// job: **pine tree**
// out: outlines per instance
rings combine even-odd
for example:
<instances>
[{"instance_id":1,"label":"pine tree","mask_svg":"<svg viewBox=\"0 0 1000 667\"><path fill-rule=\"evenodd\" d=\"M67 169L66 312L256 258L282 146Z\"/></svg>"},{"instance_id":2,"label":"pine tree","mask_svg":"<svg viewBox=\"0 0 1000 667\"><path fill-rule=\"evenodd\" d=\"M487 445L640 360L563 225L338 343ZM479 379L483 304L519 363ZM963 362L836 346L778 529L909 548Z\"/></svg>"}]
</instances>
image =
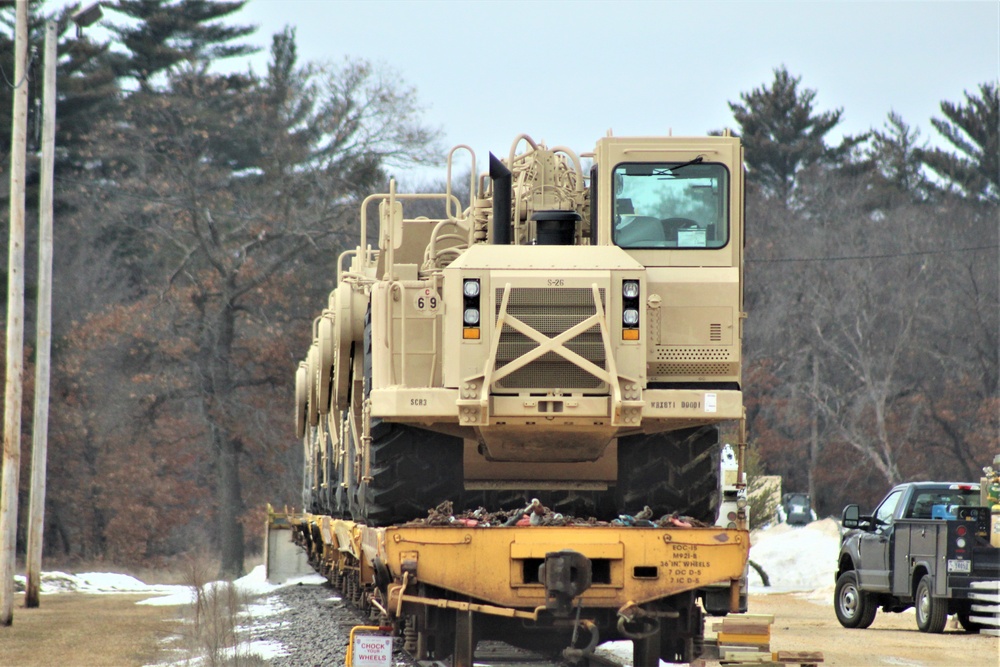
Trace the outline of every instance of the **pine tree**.
<instances>
[{"instance_id":1,"label":"pine tree","mask_svg":"<svg viewBox=\"0 0 1000 667\"><path fill-rule=\"evenodd\" d=\"M921 147L917 145L921 134L919 130L910 127L897 112L891 110L882 130L876 130L872 132L871 144L867 153L876 177L876 187L884 191L889 203L901 195L910 200L923 200L928 197L931 186L923 172L923 164L920 158Z\"/></svg>"},{"instance_id":2,"label":"pine tree","mask_svg":"<svg viewBox=\"0 0 1000 667\"><path fill-rule=\"evenodd\" d=\"M945 101L941 101L941 109L946 119L932 118L931 123L962 155L957 155L940 149L920 150L920 159L931 169L969 198L1000 205L1000 95L998 86L994 83L984 83L979 86L979 96L965 91L966 105L961 105Z\"/></svg>"},{"instance_id":3,"label":"pine tree","mask_svg":"<svg viewBox=\"0 0 1000 667\"><path fill-rule=\"evenodd\" d=\"M845 137L839 146L829 148L824 141L826 135L841 121L842 109L814 114L815 90L799 88L801 77L794 77L782 66L774 70L775 77L770 87L763 86L740 96L743 104L732 102L729 105L739 126L745 147L749 181L761 188L765 195L789 204L800 170L812 165L835 165L847 160L852 149L867 137Z\"/></svg>"},{"instance_id":4,"label":"pine tree","mask_svg":"<svg viewBox=\"0 0 1000 667\"><path fill-rule=\"evenodd\" d=\"M257 48L248 45L230 43L255 32L256 27L243 25L225 25L218 21L241 9L248 0L217 1L205 0L119 0L107 7L125 15L137 23L112 26L110 30L129 53L116 59L116 71L123 77L135 79L141 90L152 90L152 77L183 64L209 63L216 60L253 53Z\"/></svg>"}]
</instances>

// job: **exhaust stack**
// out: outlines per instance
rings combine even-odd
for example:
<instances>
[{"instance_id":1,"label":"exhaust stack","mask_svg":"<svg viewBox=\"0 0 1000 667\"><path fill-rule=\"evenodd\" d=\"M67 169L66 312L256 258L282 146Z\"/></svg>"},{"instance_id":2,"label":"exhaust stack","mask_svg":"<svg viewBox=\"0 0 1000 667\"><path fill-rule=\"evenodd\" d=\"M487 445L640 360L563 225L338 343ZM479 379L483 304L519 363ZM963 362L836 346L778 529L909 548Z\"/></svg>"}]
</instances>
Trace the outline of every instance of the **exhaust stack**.
<instances>
[{"instance_id":1,"label":"exhaust stack","mask_svg":"<svg viewBox=\"0 0 1000 667\"><path fill-rule=\"evenodd\" d=\"M512 175L510 170L491 152L489 158L489 174L493 182L493 210L491 236L493 244L502 245L507 245L511 243L511 197Z\"/></svg>"}]
</instances>

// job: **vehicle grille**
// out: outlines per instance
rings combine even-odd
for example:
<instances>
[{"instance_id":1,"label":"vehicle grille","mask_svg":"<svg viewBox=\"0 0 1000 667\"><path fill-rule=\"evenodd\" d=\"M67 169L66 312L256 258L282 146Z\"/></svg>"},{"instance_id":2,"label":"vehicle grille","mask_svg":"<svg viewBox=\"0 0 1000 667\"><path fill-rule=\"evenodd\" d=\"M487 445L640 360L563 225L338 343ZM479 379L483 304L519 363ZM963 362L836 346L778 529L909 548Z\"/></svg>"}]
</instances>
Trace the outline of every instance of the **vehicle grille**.
<instances>
[{"instance_id":1,"label":"vehicle grille","mask_svg":"<svg viewBox=\"0 0 1000 667\"><path fill-rule=\"evenodd\" d=\"M512 288L507 307L508 313L551 339L595 314L592 290L585 288ZM544 390L556 388L565 389L605 390L607 386L604 382L556 353L550 352L498 381L496 385L500 388L510 390ZM536 342L506 324L501 331L495 369L500 368L537 348ZM564 347L578 354L601 368L606 370L606 354L599 326L595 325L576 337L565 343ZM494 319L499 316L503 293L503 289L496 289ZM599 289L602 309L606 309L605 290Z\"/></svg>"}]
</instances>

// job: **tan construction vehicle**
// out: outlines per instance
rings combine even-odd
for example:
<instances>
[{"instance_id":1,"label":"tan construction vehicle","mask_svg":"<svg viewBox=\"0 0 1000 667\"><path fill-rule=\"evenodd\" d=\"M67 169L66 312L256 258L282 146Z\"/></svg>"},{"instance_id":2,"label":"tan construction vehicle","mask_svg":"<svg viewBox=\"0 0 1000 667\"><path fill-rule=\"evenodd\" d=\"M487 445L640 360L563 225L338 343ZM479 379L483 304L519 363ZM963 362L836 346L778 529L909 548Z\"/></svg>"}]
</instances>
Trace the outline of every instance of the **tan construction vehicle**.
<instances>
[{"instance_id":1,"label":"tan construction vehicle","mask_svg":"<svg viewBox=\"0 0 1000 667\"><path fill-rule=\"evenodd\" d=\"M445 500L456 510L523 506L534 498L562 513L607 519L651 509L655 516L674 513L714 524L719 500L719 422L743 419L741 372L744 179L741 142L727 133L717 137L601 138L592 153L581 154L518 136L505 160L490 155L489 175L478 175L473 154L469 203L465 207L450 190L438 195L388 193L369 196L361 210L360 246L340 256L328 306L315 321L312 345L296 376L296 429L305 446L305 504L307 511L383 526L422 517ZM407 217L406 208L430 198L440 201L440 218ZM379 227L369 230L368 217L377 202ZM447 158L450 185L453 161L459 146Z\"/></svg>"},{"instance_id":2,"label":"tan construction vehicle","mask_svg":"<svg viewBox=\"0 0 1000 667\"><path fill-rule=\"evenodd\" d=\"M743 585L749 545L745 513L741 378L743 223L742 148L729 134L720 137L602 138L590 155L517 137L505 161L491 155L488 175L478 175L473 154L467 207L450 190L454 149L448 159L448 187L441 195L382 193L363 202L359 247L340 256L328 306L315 321L312 345L296 376L296 426L305 447L304 513L284 518L314 567L407 640L403 646L415 657L472 666L478 640L496 639L589 665L596 645L608 640L631 639L635 665L691 661L703 650L704 615L745 610ZM737 422L737 453L720 462L719 423ZM433 219L411 213L425 206L436 199L443 214ZM370 231L367 215L377 205L379 226Z\"/></svg>"}]
</instances>

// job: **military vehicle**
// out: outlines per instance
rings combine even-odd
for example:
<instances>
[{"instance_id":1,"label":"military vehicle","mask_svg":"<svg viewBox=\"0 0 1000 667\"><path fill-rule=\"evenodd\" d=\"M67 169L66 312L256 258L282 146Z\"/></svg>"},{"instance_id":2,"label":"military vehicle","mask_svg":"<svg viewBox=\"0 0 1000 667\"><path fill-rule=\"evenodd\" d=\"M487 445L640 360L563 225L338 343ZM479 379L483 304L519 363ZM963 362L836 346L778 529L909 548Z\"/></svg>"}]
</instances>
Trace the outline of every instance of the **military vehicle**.
<instances>
[{"instance_id":1,"label":"military vehicle","mask_svg":"<svg viewBox=\"0 0 1000 667\"><path fill-rule=\"evenodd\" d=\"M461 146L449 153L445 193L401 195L391 182L387 193L368 196L361 209L360 245L338 257L329 304L314 321L313 342L296 375L296 425L306 453L304 499L306 510L383 527L426 515L428 509L449 500L455 509L513 507L535 499L563 513L602 518L636 514L648 506L654 515L675 514L715 524L719 496L719 423L734 420L742 438L741 348L743 311L744 175L741 143L727 132L714 137L603 137L589 154L519 136L504 159L490 155L488 174L478 174L472 150ZM470 202L461 203L450 185L457 154L467 150L471 157ZM406 214L429 200L439 202L438 218ZM377 204L378 226L368 228Z\"/></svg>"}]
</instances>

